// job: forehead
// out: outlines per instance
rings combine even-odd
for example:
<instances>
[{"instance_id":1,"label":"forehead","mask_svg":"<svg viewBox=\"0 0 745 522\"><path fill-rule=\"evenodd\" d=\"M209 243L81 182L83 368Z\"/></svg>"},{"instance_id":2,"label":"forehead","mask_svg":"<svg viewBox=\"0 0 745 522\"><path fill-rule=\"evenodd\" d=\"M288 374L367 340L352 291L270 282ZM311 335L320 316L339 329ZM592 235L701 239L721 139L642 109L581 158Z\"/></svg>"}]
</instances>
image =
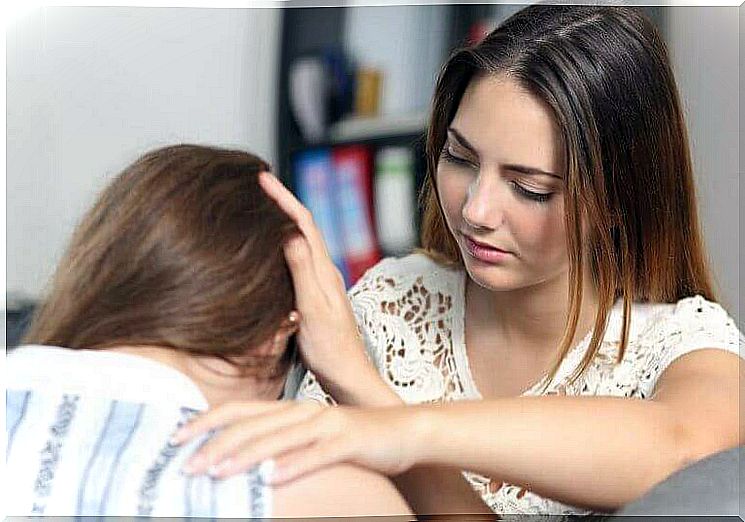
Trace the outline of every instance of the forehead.
<instances>
[{"instance_id":1,"label":"forehead","mask_svg":"<svg viewBox=\"0 0 745 522\"><path fill-rule=\"evenodd\" d=\"M551 110L545 103L524 89L514 80L504 76L480 76L471 81L462 98L451 126L459 131L476 149L483 160L491 159L502 162L521 162L531 166L554 171L558 170L561 158L561 141L560 134Z\"/></svg>"}]
</instances>

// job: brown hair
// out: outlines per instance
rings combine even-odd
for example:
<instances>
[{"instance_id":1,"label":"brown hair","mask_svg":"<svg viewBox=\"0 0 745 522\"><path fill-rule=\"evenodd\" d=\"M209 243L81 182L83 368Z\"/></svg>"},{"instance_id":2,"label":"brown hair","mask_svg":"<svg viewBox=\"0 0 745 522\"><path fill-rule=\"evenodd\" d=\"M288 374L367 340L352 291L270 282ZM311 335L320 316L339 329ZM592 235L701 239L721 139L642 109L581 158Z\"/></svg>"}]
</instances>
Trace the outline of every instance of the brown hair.
<instances>
[{"instance_id":1,"label":"brown hair","mask_svg":"<svg viewBox=\"0 0 745 522\"><path fill-rule=\"evenodd\" d=\"M616 299L623 298L623 332L617 360L621 361L627 344L631 301L671 302L696 294L715 299L698 224L688 138L678 93L663 40L654 25L636 8L620 7L532 5L514 14L477 45L454 52L441 71L435 91L426 148L428 170L422 195L424 210L421 239L424 250L435 258L457 264L463 263L456 243L446 226L434 178L450 122L470 81L480 75L506 75L551 107L564 140L566 183L565 197L567 241L570 266L569 313L556 360L544 385L549 384L569 350L577 328L582 300L582 277L585 259L589 259L600 299L590 346L571 379L581 376L596 354L604 335L608 314ZM582 236L582 221L588 225L589 237Z\"/></svg>"},{"instance_id":2,"label":"brown hair","mask_svg":"<svg viewBox=\"0 0 745 522\"><path fill-rule=\"evenodd\" d=\"M164 346L194 355L215 356L227 360L240 356L248 360L245 366L264 374L272 362L278 372L286 369L287 359L267 361L264 356L252 356L251 349L271 338L294 306L294 292L282 249L283 241L298 230L294 224L264 193L258 183L258 172L271 170L266 162L246 152L193 145L177 145L151 151L124 170L105 190L77 228L68 249L55 274L49 294L37 312L24 342L54 345L77 349L98 349L122 345Z\"/></svg>"}]
</instances>

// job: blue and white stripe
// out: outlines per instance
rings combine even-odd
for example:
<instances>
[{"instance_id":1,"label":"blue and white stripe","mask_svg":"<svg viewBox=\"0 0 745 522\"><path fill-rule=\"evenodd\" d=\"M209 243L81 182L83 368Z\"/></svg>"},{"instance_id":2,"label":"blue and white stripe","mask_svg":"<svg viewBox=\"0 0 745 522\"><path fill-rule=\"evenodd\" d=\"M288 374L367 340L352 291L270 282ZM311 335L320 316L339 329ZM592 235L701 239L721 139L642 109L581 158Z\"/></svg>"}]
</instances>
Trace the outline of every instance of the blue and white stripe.
<instances>
[{"instance_id":1,"label":"blue and white stripe","mask_svg":"<svg viewBox=\"0 0 745 522\"><path fill-rule=\"evenodd\" d=\"M210 436L182 447L173 446L169 441L171 435L197 411L154 403L146 404L33 390L11 390L7 392L6 429L8 437L6 471L10 477L18 476L20 481L9 480L10 490L3 495L7 499L6 514L13 516L151 516L217 518L224 512L243 518L265 518L269 510L269 496L256 468L245 475L217 481L206 476L190 477L180 473L180 467L197 446Z\"/></svg>"}]
</instances>

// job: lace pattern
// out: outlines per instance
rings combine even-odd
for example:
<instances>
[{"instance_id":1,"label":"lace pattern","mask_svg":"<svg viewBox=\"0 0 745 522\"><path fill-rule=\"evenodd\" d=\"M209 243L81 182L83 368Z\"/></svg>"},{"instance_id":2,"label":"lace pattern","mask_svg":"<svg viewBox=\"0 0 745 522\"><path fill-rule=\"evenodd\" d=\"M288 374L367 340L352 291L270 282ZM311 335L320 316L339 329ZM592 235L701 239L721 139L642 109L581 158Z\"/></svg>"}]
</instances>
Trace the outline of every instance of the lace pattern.
<instances>
[{"instance_id":1,"label":"lace pattern","mask_svg":"<svg viewBox=\"0 0 745 522\"><path fill-rule=\"evenodd\" d=\"M396 268L396 260L385 260L369 272L349 293L359 323L366 335L368 349L386 380L398 390L405 391L405 401L412 403L429 403L464 396L465 386L458 369L452 341L456 321L452 312L454 296L459 292L460 280L458 273L432 264L432 270L424 272L416 270L399 272Z\"/></svg>"},{"instance_id":2,"label":"lace pattern","mask_svg":"<svg viewBox=\"0 0 745 522\"><path fill-rule=\"evenodd\" d=\"M468 370L463 325L465 274L461 270L442 267L423 255L416 254L400 259L386 259L370 270L350 291L349 295L369 353L383 377L408 404L429 403L481 398ZM616 363L622 323L620 305L613 309L600 350L583 376L570 384L568 378L581 360L589 344L591 333L571 350L544 394L649 398L660 375L675 358L698 348L721 348L737 353L739 334L734 322L719 305L697 296L681 300L676 304L637 304L633 306L629 342L622 362ZM490 478L464 471L464 476L494 512L500 514L573 515L590 513L584 510L541 497L519 486L494 482ZM334 405L333 399L322 390L310 373L301 387L299 396ZM539 395L541 383L537 383L523 395Z\"/></svg>"}]
</instances>

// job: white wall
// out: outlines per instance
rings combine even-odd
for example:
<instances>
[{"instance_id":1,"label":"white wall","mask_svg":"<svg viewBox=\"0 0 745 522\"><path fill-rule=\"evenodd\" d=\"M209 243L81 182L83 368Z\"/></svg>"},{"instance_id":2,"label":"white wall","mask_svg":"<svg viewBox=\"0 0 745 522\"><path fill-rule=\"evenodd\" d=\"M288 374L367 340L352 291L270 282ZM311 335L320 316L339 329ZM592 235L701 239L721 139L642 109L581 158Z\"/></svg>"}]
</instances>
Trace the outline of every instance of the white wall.
<instances>
[{"instance_id":1,"label":"white wall","mask_svg":"<svg viewBox=\"0 0 745 522\"><path fill-rule=\"evenodd\" d=\"M739 298L740 273L739 184L739 55L738 7L677 7L666 10L668 16L666 25L674 69L685 108L692 146L699 201L700 214L705 238L720 292L720 299L743 330L745 320L740 313Z\"/></svg>"},{"instance_id":2,"label":"white wall","mask_svg":"<svg viewBox=\"0 0 745 522\"><path fill-rule=\"evenodd\" d=\"M244 147L274 160L275 89L279 48L279 10L278 9L48 8L25 16L7 28L7 291L38 296L80 215L108 179L140 153L152 147L180 141L204 142ZM740 260L739 252L738 139L738 8L667 7L667 32L674 66L687 114L692 143L704 232L725 305L743 326L738 299ZM392 22L379 8L360 8L350 15L350 27L368 27L368 38L375 42L375 27ZM399 8L398 28L418 34L407 8ZM353 51L363 54L361 31L351 31L345 36ZM402 84L395 88L412 105L422 104L414 91ZM374 44L360 58L374 61ZM397 55L402 66L412 66L404 52ZM428 100L431 88L416 90ZM443 29L433 22L430 27L436 33ZM362 14L371 16L363 24Z\"/></svg>"},{"instance_id":3,"label":"white wall","mask_svg":"<svg viewBox=\"0 0 745 522\"><path fill-rule=\"evenodd\" d=\"M379 68L382 72L381 99L381 115L397 115L413 113L428 109L437 76L446 55L448 6L401 5L390 7L375 6L348 8L345 13L344 41L351 56L359 65Z\"/></svg>"},{"instance_id":4,"label":"white wall","mask_svg":"<svg viewBox=\"0 0 745 522\"><path fill-rule=\"evenodd\" d=\"M275 88L279 54L280 10L273 9L98 8L57 7L34 11L7 27L7 293L39 296L80 216L110 178L147 149L177 142L191 142L242 147L274 161Z\"/></svg>"}]
</instances>

